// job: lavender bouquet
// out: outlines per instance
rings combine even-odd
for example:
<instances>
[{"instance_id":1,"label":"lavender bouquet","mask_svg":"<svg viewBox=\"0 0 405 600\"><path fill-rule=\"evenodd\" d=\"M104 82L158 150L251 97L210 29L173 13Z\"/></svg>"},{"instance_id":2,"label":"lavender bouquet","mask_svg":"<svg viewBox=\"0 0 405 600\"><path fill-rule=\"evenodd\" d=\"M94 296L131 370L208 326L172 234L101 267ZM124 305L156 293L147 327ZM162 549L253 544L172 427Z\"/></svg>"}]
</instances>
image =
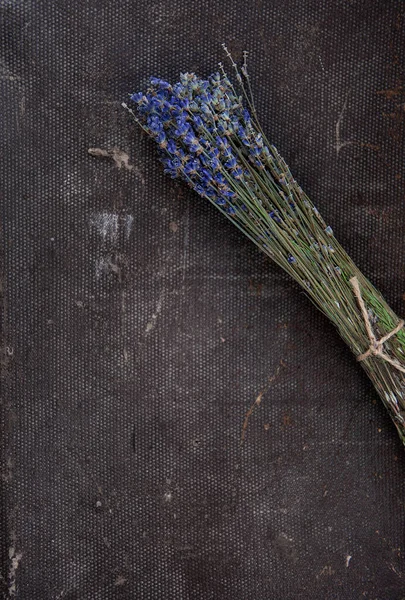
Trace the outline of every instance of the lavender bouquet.
<instances>
[{"instance_id":1,"label":"lavender bouquet","mask_svg":"<svg viewBox=\"0 0 405 600\"><path fill-rule=\"evenodd\" d=\"M391 417L405 445L405 338L404 323L389 307L380 293L359 270L336 239L330 226L325 223L320 213L295 180L276 148L268 141L257 119L246 62L246 53L240 70L224 46L233 66L240 95L236 90L220 63L219 71L202 80L193 73L181 74L179 83L173 84L152 76L148 90L130 95L131 107L123 104L143 130L157 143L165 174L182 179L201 196L210 202L255 244L298 282L312 301L331 321L369 376Z\"/></svg>"}]
</instances>

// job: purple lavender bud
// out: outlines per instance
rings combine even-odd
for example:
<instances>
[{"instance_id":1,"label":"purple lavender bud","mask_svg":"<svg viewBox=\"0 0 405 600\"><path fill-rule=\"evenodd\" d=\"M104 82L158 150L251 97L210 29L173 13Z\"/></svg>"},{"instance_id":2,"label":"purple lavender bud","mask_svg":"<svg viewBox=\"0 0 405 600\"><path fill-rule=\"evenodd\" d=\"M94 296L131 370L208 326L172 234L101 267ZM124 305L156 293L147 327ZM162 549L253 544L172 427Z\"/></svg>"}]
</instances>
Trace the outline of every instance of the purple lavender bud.
<instances>
[{"instance_id":1,"label":"purple lavender bud","mask_svg":"<svg viewBox=\"0 0 405 600\"><path fill-rule=\"evenodd\" d=\"M137 92L139 93L134 93L130 96L130 100L136 103L140 103L141 102L143 98L143 93L141 92Z\"/></svg>"}]
</instances>

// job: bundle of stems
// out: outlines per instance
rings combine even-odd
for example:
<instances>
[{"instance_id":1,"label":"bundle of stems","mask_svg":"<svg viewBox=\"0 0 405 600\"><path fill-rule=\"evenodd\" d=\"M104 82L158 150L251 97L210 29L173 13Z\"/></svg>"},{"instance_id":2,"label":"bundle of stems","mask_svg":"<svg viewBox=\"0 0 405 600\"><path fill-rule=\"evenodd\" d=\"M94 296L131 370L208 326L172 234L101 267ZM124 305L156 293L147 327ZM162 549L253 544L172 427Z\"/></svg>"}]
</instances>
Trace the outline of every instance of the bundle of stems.
<instances>
[{"instance_id":1,"label":"bundle of stems","mask_svg":"<svg viewBox=\"0 0 405 600\"><path fill-rule=\"evenodd\" d=\"M129 95L132 107L123 104L142 129L158 143L160 157L166 173L184 180L201 196L207 199L239 228L245 235L301 285L307 295L335 326L370 378L390 415L405 445L405 336L404 323L387 304L381 294L360 271L336 239L330 226L326 224L317 209L292 176L289 168L274 146L267 139L257 119L246 62L246 52L240 71L225 47L233 67L241 95L237 93L220 62L219 71L204 80L191 73L180 74L180 82L173 85L153 76L147 91Z\"/></svg>"}]
</instances>

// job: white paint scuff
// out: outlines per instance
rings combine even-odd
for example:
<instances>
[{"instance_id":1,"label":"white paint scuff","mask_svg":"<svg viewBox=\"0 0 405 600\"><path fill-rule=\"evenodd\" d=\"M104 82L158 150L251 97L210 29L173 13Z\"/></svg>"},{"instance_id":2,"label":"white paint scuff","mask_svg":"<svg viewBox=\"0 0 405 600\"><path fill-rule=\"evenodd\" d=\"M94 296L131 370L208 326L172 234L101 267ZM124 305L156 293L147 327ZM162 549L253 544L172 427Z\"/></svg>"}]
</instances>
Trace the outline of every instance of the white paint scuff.
<instances>
[{"instance_id":1,"label":"white paint scuff","mask_svg":"<svg viewBox=\"0 0 405 600\"><path fill-rule=\"evenodd\" d=\"M96 229L97 232L102 239L103 243L109 242L114 245L117 243L120 226L124 231L126 240L130 236L134 219L133 215L128 214L124 215L120 215L116 212L100 211L102 212L93 213L90 217L90 226Z\"/></svg>"},{"instance_id":2,"label":"white paint scuff","mask_svg":"<svg viewBox=\"0 0 405 600\"><path fill-rule=\"evenodd\" d=\"M162 309L165 292L164 288L160 293L156 306L155 311L152 315L146 326L145 331L145 335L148 335L155 328L157 320L160 314Z\"/></svg>"},{"instance_id":3,"label":"white paint scuff","mask_svg":"<svg viewBox=\"0 0 405 600\"><path fill-rule=\"evenodd\" d=\"M90 218L90 225L94 227L102 238L103 242L109 241L115 245L118 235L119 220L119 216L117 213L101 212L99 213L93 213Z\"/></svg>"}]
</instances>

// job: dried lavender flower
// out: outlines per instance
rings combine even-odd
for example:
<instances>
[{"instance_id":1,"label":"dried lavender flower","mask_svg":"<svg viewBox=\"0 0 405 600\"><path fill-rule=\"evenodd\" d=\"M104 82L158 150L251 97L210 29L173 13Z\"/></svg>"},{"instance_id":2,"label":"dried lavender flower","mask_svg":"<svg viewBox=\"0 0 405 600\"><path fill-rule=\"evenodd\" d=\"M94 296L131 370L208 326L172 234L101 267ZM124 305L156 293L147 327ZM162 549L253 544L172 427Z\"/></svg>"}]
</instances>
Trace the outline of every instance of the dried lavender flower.
<instances>
[{"instance_id":1,"label":"dried lavender flower","mask_svg":"<svg viewBox=\"0 0 405 600\"><path fill-rule=\"evenodd\" d=\"M319 212L295 180L275 146L269 143L258 121L251 91L245 53L241 73L225 48L231 60L242 95L238 93L220 64L220 71L203 80L193 73L181 73L179 82L173 85L160 78L152 77L148 90L130 95L133 109L124 104L136 121L157 144L165 174L182 179L201 196L209 201L260 248L296 280L319 309L330 319L372 380L397 429L401 439L405 445L405 333L402 322L389 307L381 295L359 270L335 238L331 227L325 223Z\"/></svg>"}]
</instances>

